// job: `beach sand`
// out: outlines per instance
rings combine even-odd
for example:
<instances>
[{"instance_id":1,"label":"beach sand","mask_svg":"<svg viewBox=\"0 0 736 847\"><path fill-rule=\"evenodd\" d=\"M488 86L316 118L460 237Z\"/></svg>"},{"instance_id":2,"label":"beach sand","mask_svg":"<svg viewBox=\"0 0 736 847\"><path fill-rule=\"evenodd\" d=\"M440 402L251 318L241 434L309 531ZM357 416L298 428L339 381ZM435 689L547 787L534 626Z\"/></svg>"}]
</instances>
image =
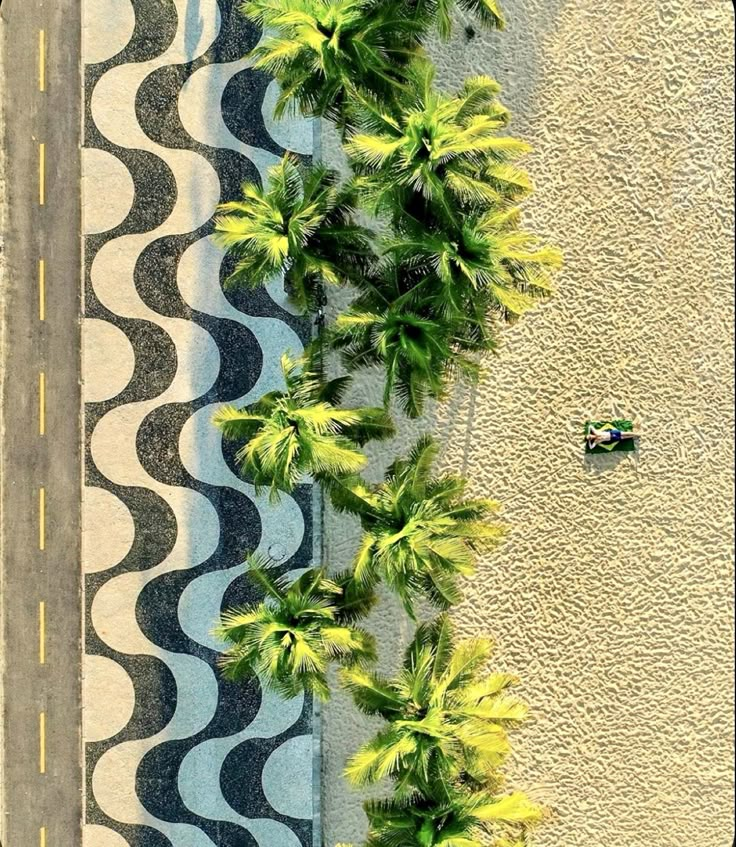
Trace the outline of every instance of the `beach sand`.
<instances>
[{"instance_id":1,"label":"beach sand","mask_svg":"<svg viewBox=\"0 0 736 847\"><path fill-rule=\"evenodd\" d=\"M466 38L461 25L449 45L434 48L442 86L454 87L466 76L486 72L499 80L513 117L511 130L536 148L526 163L537 188L527 204L526 226L561 247L566 257L555 298L504 332L502 349L477 389L460 387L418 423L403 422L397 440L370 448L372 478L421 431L430 430L442 444L441 465L468 476L473 494L499 498L510 533L502 548L482 558L462 604L451 614L461 635L489 634L497 642L496 665L519 673L534 718L515 735L509 782L550 807L550 817L532 838L539 847L724 847L732 843L732 729L733 369L733 8L724 0L685 4L672 0L506 0L507 31ZM358 796L340 776L346 758L375 728L339 693L323 710L323 803L325 844L362 839L366 825ZM585 419L635 418L642 434L638 453L584 457L580 433ZM389 598L371 619L386 670L395 668L412 627ZM330 565L347 565L359 537L355 522L327 512L325 546ZM351 399L380 399L380 378L375 373L359 375ZM326 137L324 158L334 162L334 148Z\"/></svg>"}]
</instances>

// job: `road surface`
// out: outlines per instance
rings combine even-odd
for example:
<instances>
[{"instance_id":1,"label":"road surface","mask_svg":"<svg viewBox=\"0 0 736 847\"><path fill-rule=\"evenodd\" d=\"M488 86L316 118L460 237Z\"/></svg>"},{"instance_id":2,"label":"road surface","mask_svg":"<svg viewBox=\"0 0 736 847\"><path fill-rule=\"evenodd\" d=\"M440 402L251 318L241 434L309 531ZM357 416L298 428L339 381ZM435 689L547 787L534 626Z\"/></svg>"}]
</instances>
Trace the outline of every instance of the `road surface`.
<instances>
[{"instance_id":1,"label":"road surface","mask_svg":"<svg viewBox=\"0 0 736 847\"><path fill-rule=\"evenodd\" d=\"M2 787L2 838L4 847L80 844L81 810L80 645L80 386L80 210L79 177L80 101L79 95L80 3L68 0L51 3L4 0L0 12L4 59L2 82L5 114L5 161L8 210L4 235L5 277L3 281L4 335L2 474L2 605L4 667L3 688L4 736Z\"/></svg>"}]
</instances>

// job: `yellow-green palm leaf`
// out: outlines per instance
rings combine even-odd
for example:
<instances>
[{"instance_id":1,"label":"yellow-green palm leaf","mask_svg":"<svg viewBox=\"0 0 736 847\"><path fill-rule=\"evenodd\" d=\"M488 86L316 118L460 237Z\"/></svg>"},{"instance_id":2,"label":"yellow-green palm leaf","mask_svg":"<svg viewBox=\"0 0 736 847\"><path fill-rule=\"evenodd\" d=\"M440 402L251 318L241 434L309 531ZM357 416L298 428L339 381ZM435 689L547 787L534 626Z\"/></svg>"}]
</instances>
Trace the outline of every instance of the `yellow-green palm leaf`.
<instances>
[{"instance_id":1,"label":"yellow-green palm leaf","mask_svg":"<svg viewBox=\"0 0 736 847\"><path fill-rule=\"evenodd\" d=\"M331 662L352 665L374 659L374 640L365 631L354 626L354 622L368 612L375 599L371 591L357 585L349 572L328 577L324 569L311 568L292 582L284 574L276 575L274 564L254 555L248 562L248 575L266 593L264 602L225 611L214 633L227 644L218 662L225 676L235 680L258 676L263 684L287 698L306 690L323 699L328 697L327 669Z\"/></svg>"},{"instance_id":2,"label":"yellow-green palm leaf","mask_svg":"<svg viewBox=\"0 0 736 847\"><path fill-rule=\"evenodd\" d=\"M366 802L365 807L369 822L368 847L475 847L523 847L523 842L506 840L508 836L518 836L542 817L542 810L520 791L498 796L488 791L472 792L465 789L454 789L445 795L434 793L410 797Z\"/></svg>"},{"instance_id":3,"label":"yellow-green palm leaf","mask_svg":"<svg viewBox=\"0 0 736 847\"><path fill-rule=\"evenodd\" d=\"M499 84L485 75L469 79L455 96L444 94L434 88L434 68L427 62L418 59L411 66L411 87L395 108L389 109L364 99L354 105L354 128L344 147L359 175L357 185L365 202L376 211L385 211L398 221L407 213L422 219L428 214L460 221L464 206L520 199L529 189L529 179L513 163L530 149L525 142L503 134L509 119L509 113L498 100Z\"/></svg>"},{"instance_id":4,"label":"yellow-green palm leaf","mask_svg":"<svg viewBox=\"0 0 736 847\"><path fill-rule=\"evenodd\" d=\"M226 286L260 286L281 274L292 299L301 309L316 308L320 300L320 288L324 283L341 284L357 274L371 257L367 231L353 222L354 199L352 190L341 186L336 172L321 166L302 167L292 154L287 154L280 162L269 169L267 185L263 188L247 183L242 186L242 199L220 204L215 221L215 241L235 258L234 268L226 280Z\"/></svg>"},{"instance_id":5,"label":"yellow-green palm leaf","mask_svg":"<svg viewBox=\"0 0 736 847\"><path fill-rule=\"evenodd\" d=\"M473 783L482 786L498 776L498 770L509 753L508 731L526 718L527 708L508 690L515 681L511 675L483 675L492 648L487 641L476 639L454 646L449 619L443 616L431 623L420 626L406 653L403 669L395 679L387 679L362 668L343 670L341 679L362 712L383 717L387 724L373 739L359 749L348 763L345 776L356 785L370 784L386 777L396 780L399 794L409 795L416 790L426 793L449 793L454 785ZM490 819L491 810L483 813Z\"/></svg>"},{"instance_id":6,"label":"yellow-green palm leaf","mask_svg":"<svg viewBox=\"0 0 736 847\"><path fill-rule=\"evenodd\" d=\"M392 100L404 82L404 67L409 59L420 51L418 37L426 27L403 3L387 3L382 0L249 0L240 7L247 17L273 34L266 37L252 53L256 67L265 70L279 81L281 93L275 109L277 118L295 106L307 115L319 115L341 121L345 104L365 92L384 101Z\"/></svg>"},{"instance_id":7,"label":"yellow-green palm leaf","mask_svg":"<svg viewBox=\"0 0 736 847\"><path fill-rule=\"evenodd\" d=\"M277 499L281 491L290 492L308 476L324 479L341 478L355 474L365 466L366 459L358 447L372 439L383 439L393 435L393 425L384 410L376 408L341 409L336 406L348 383L345 378L323 382L317 347L313 348L302 357L283 356L281 363L285 386L284 390L269 393L253 404L242 409L227 405L220 408L212 419L228 441L244 442L235 455L236 461L243 472L251 477L257 488L268 487L273 498Z\"/></svg>"},{"instance_id":8,"label":"yellow-green palm leaf","mask_svg":"<svg viewBox=\"0 0 736 847\"><path fill-rule=\"evenodd\" d=\"M333 502L337 508L356 513L362 519L363 537L354 565L357 579L367 584L381 580L400 597L409 614L413 615L415 600L424 595L443 609L460 600L458 577L473 574L476 553L497 544L503 536L503 526L487 521L499 508L493 500L465 498L465 480L453 475L432 476L431 468L438 451L431 439L424 437L418 441L407 458L396 460L388 469L384 482L368 487L360 480L347 480L332 492ZM345 494L346 490L358 496L357 504Z\"/></svg>"}]
</instances>

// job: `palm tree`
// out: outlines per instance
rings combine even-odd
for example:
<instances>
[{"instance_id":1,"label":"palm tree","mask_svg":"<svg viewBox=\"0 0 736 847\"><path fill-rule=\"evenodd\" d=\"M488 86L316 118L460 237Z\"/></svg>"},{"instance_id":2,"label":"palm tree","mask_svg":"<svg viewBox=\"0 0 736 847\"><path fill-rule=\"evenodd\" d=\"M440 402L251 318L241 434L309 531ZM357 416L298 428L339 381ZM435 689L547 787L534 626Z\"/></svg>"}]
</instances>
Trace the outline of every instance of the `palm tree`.
<instances>
[{"instance_id":1,"label":"palm tree","mask_svg":"<svg viewBox=\"0 0 736 847\"><path fill-rule=\"evenodd\" d=\"M436 25L441 37L446 38L452 33L452 13L455 5L454 0L406 0L407 5L413 15L427 26ZM504 21L501 9L497 0L458 0L458 5L465 11L476 14L482 23L487 27L502 30L504 26Z\"/></svg>"},{"instance_id":2,"label":"palm tree","mask_svg":"<svg viewBox=\"0 0 736 847\"><path fill-rule=\"evenodd\" d=\"M242 185L242 200L224 203L218 207L220 213L215 219L215 241L236 257L237 263L225 286L258 287L283 272L286 285L295 303L302 309L313 307L318 300L322 283L341 284L351 278L371 256L368 231L352 222L355 202L353 190L339 185L338 173L323 166L301 167L290 153L268 170L268 182L264 189L248 182Z\"/></svg>"},{"instance_id":3,"label":"palm tree","mask_svg":"<svg viewBox=\"0 0 736 847\"><path fill-rule=\"evenodd\" d=\"M428 797L448 800L456 787L482 788L498 777L497 771L510 750L506 729L516 725L527 716L527 707L507 690L518 680L508 673L481 674L491 652L491 645L486 639L472 639L453 646L451 623L445 614L434 621L420 626L406 652L402 671L395 679L388 679L360 667L343 669L341 679L362 712L382 717L388 724L373 739L361 747L348 763L345 773L350 782L358 786L374 783L388 776L396 781L397 797L407 797L416 791Z\"/></svg>"},{"instance_id":4,"label":"palm tree","mask_svg":"<svg viewBox=\"0 0 736 847\"><path fill-rule=\"evenodd\" d=\"M433 274L439 283L436 305L444 311L465 314L469 308L482 309L508 320L519 316L552 293L551 272L561 266L562 256L557 248L541 244L538 238L519 229L520 212L517 207L469 214L456 226L446 224L431 230L422 222L405 217L401 224L401 231L388 242L387 249L396 261L408 263L426 274Z\"/></svg>"},{"instance_id":5,"label":"palm tree","mask_svg":"<svg viewBox=\"0 0 736 847\"><path fill-rule=\"evenodd\" d=\"M374 601L372 591L354 581L348 572L329 578L323 568L311 568L289 584L288 575L274 577L271 572L273 564L253 555L249 560L249 576L263 589L266 599L261 603L224 612L215 633L229 645L218 661L223 673L229 679L238 680L257 675L263 684L288 699L303 691L312 692L322 699L330 697L326 676L328 665L333 661L348 665L375 659L374 638L352 624L368 612Z\"/></svg>"},{"instance_id":6,"label":"palm tree","mask_svg":"<svg viewBox=\"0 0 736 847\"><path fill-rule=\"evenodd\" d=\"M481 76L467 80L456 96L452 97L433 89L435 70L428 62L418 60L412 63L410 76L413 83L395 110L389 110L365 98L355 104L353 122L359 129L351 133L345 148L359 176L357 182L365 201L371 210L388 212L397 221L408 212L422 222L434 216L459 224L461 209L503 203L523 197L532 188L528 177L513 164L514 160L531 149L526 143L500 133L508 124L509 112L498 102L499 84L489 77Z\"/></svg>"},{"instance_id":7,"label":"palm tree","mask_svg":"<svg viewBox=\"0 0 736 847\"><path fill-rule=\"evenodd\" d=\"M277 80L282 90L275 109L276 117L282 116L293 101L305 115L318 115L340 121L345 104L365 90L385 102L404 81L404 65L420 50L418 38L424 26L402 4L375 0L248 0L240 8L250 20L275 32L252 51L255 67L265 70Z\"/></svg>"},{"instance_id":8,"label":"palm tree","mask_svg":"<svg viewBox=\"0 0 736 847\"><path fill-rule=\"evenodd\" d=\"M331 492L336 509L358 514L364 533L354 566L356 579L363 584L373 584L381 579L400 597L408 613L414 617L414 601L421 595L425 595L440 608L447 608L461 599L457 578L474 573L475 551L498 542L504 533L502 527L485 523L485 519L498 509L498 504L488 499L465 499L464 494L467 482L459 476L448 474L431 477L431 467L438 450L428 436L422 436L406 458L395 460L387 470L384 482L371 486L357 478L345 480Z\"/></svg>"},{"instance_id":9,"label":"palm tree","mask_svg":"<svg viewBox=\"0 0 736 847\"><path fill-rule=\"evenodd\" d=\"M493 838L493 847L512 846L508 841L499 843L495 837L539 820L543 811L520 791L500 796L487 791L473 792L455 789L445 797L426 797L421 795L377 801L369 801L364 805L369 821L369 832L366 847L471 847L490 847L489 839Z\"/></svg>"},{"instance_id":10,"label":"palm tree","mask_svg":"<svg viewBox=\"0 0 736 847\"><path fill-rule=\"evenodd\" d=\"M221 407L212 419L227 439L245 442L236 453L236 459L241 469L250 475L257 489L268 485L273 499L277 500L280 491L291 492L308 474L318 479L342 477L359 472L368 461L358 447L370 440L388 438L395 432L390 418L384 409L367 407L352 409L336 408L350 381L347 376L324 382L320 355L316 346L306 351L302 357L282 356L281 363L286 390L270 392L254 403L241 409L228 405Z\"/></svg>"},{"instance_id":11,"label":"palm tree","mask_svg":"<svg viewBox=\"0 0 736 847\"><path fill-rule=\"evenodd\" d=\"M375 277L363 276L355 284L360 293L348 310L338 315L328 334L331 346L342 351L343 364L350 371L366 366L379 365L386 371L384 401L387 406L395 391L402 409L412 418L421 415L427 397L439 399L445 395L448 384L456 374L476 379L481 368L471 354L495 350L494 338L488 330L485 314L486 308L480 296L453 311L446 308L446 303L438 302L437 291L444 296L442 280L431 279L432 270L419 274L404 266L385 263Z\"/></svg>"}]
</instances>

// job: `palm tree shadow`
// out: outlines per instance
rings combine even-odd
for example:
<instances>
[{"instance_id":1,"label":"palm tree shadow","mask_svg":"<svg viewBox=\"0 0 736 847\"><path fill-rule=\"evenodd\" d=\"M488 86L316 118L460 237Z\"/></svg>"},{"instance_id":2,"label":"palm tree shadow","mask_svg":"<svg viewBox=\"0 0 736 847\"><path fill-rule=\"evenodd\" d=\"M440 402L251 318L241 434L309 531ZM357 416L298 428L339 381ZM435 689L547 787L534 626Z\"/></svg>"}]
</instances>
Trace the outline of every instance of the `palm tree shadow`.
<instances>
[{"instance_id":1,"label":"palm tree shadow","mask_svg":"<svg viewBox=\"0 0 736 847\"><path fill-rule=\"evenodd\" d=\"M200 11L200 5L198 1L187 4L184 15L183 29L184 37L184 48L186 61L194 61L196 50L199 43L204 22L203 16Z\"/></svg>"},{"instance_id":2,"label":"palm tree shadow","mask_svg":"<svg viewBox=\"0 0 736 847\"><path fill-rule=\"evenodd\" d=\"M479 385L458 381L451 386L447 397L441 402L443 414L438 414L437 404L433 403L418 420L431 431L444 453L449 444L463 443L458 455L461 463L459 468L453 469L465 478L469 473L473 436L478 433L475 429L476 406L478 399Z\"/></svg>"}]
</instances>

